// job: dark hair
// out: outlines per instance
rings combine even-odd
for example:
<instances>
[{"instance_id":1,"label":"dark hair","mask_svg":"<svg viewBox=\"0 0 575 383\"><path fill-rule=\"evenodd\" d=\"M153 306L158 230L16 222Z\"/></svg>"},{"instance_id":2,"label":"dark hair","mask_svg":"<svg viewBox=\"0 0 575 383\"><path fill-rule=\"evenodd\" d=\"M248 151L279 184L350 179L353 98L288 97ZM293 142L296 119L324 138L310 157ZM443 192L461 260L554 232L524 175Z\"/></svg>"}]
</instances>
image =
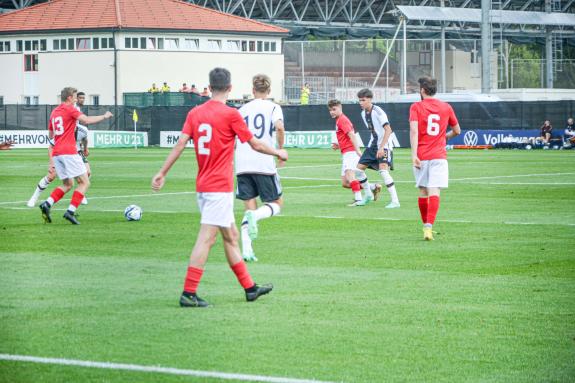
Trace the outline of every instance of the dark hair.
<instances>
[{"instance_id":1,"label":"dark hair","mask_svg":"<svg viewBox=\"0 0 575 383\"><path fill-rule=\"evenodd\" d=\"M73 94L77 92L77 89L72 87L65 87L61 92L61 100L62 102L66 101L68 97L73 96Z\"/></svg>"},{"instance_id":2,"label":"dark hair","mask_svg":"<svg viewBox=\"0 0 575 383\"><path fill-rule=\"evenodd\" d=\"M227 69L218 67L210 71L209 76L209 80L210 86L213 91L224 91L228 90L231 85L231 74Z\"/></svg>"},{"instance_id":3,"label":"dark hair","mask_svg":"<svg viewBox=\"0 0 575 383\"><path fill-rule=\"evenodd\" d=\"M370 89L366 88L363 88L365 89L361 89L357 94L357 97L360 98L368 98L372 99L373 97L373 93Z\"/></svg>"},{"instance_id":4,"label":"dark hair","mask_svg":"<svg viewBox=\"0 0 575 383\"><path fill-rule=\"evenodd\" d=\"M85 93L83 92L78 92L77 95L77 97L81 96L85 96Z\"/></svg>"},{"instance_id":5,"label":"dark hair","mask_svg":"<svg viewBox=\"0 0 575 383\"><path fill-rule=\"evenodd\" d=\"M424 89L425 93L429 96L433 96L436 94L437 90L437 80L433 78L426 76L418 79L418 81L420 85L420 89Z\"/></svg>"},{"instance_id":6,"label":"dark hair","mask_svg":"<svg viewBox=\"0 0 575 383\"><path fill-rule=\"evenodd\" d=\"M341 103L340 101L336 99L333 99L328 101L328 108L331 108L336 106L341 105Z\"/></svg>"}]
</instances>

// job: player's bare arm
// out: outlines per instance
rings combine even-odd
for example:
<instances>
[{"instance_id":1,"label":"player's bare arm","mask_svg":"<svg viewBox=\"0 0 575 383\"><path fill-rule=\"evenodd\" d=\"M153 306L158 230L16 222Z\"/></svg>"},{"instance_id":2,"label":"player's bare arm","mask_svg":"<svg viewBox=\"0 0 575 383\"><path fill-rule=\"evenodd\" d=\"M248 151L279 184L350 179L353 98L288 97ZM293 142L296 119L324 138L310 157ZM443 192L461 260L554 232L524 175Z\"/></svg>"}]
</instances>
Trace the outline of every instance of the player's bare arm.
<instances>
[{"instance_id":1,"label":"player's bare arm","mask_svg":"<svg viewBox=\"0 0 575 383\"><path fill-rule=\"evenodd\" d=\"M449 140L457 136L461 133L461 129L458 123L457 125L450 127L453 129L446 134L446 139Z\"/></svg>"},{"instance_id":2,"label":"player's bare arm","mask_svg":"<svg viewBox=\"0 0 575 383\"><path fill-rule=\"evenodd\" d=\"M152 182L152 188L154 191L158 191L164 186L165 178L171 168L181 155L181 154L185 149L186 145L190 138L188 134L182 133L178 141L168 156L163 165L157 174L153 177Z\"/></svg>"},{"instance_id":3,"label":"player's bare arm","mask_svg":"<svg viewBox=\"0 0 575 383\"><path fill-rule=\"evenodd\" d=\"M274 156L278 158L283 161L287 161L288 157L287 151L284 149L275 149L268 145L264 142L254 137L252 137L248 142L252 149L258 152L265 154L269 154L270 156Z\"/></svg>"},{"instance_id":4,"label":"player's bare arm","mask_svg":"<svg viewBox=\"0 0 575 383\"><path fill-rule=\"evenodd\" d=\"M354 147L356 153L361 157L362 154L354 131L351 131L347 133L347 134L351 141ZM338 147L339 149L339 146Z\"/></svg>"},{"instance_id":5,"label":"player's bare arm","mask_svg":"<svg viewBox=\"0 0 575 383\"><path fill-rule=\"evenodd\" d=\"M277 120L274 125L276 132L276 136L277 148L279 149L283 149L285 142L285 129L283 120ZM280 159L278 163L279 168L284 166L284 161Z\"/></svg>"},{"instance_id":6,"label":"player's bare arm","mask_svg":"<svg viewBox=\"0 0 575 383\"><path fill-rule=\"evenodd\" d=\"M94 116L87 116L83 114L78 117L78 121L84 125L89 125L98 123L103 121L112 117L113 115L111 112L107 111L104 115Z\"/></svg>"},{"instance_id":7,"label":"player's bare arm","mask_svg":"<svg viewBox=\"0 0 575 383\"><path fill-rule=\"evenodd\" d=\"M410 121L410 143L412 155L412 163L414 167L419 168L421 167L421 163L417 155L418 145L418 122L416 121Z\"/></svg>"},{"instance_id":8,"label":"player's bare arm","mask_svg":"<svg viewBox=\"0 0 575 383\"><path fill-rule=\"evenodd\" d=\"M391 135L392 131L391 127L389 123L388 123L383 126L384 131L384 135L380 146L379 146L377 154L376 153L377 158L383 158L384 154L384 149L388 142L389 138Z\"/></svg>"}]
</instances>

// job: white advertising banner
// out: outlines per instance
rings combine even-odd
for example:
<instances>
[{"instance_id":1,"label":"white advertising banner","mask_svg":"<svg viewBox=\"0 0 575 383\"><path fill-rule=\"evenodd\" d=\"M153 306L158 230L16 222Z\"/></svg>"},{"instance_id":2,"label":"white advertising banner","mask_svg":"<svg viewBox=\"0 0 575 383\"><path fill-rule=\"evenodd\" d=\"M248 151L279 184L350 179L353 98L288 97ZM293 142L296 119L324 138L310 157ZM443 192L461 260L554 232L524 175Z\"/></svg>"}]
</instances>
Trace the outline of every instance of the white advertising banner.
<instances>
[{"instance_id":1,"label":"white advertising banner","mask_svg":"<svg viewBox=\"0 0 575 383\"><path fill-rule=\"evenodd\" d=\"M181 132L182 131L161 131L160 134L160 147L169 148L173 147L178 142ZM188 147L193 148L194 146L192 141L191 140L187 143L186 147Z\"/></svg>"},{"instance_id":2,"label":"white advertising banner","mask_svg":"<svg viewBox=\"0 0 575 383\"><path fill-rule=\"evenodd\" d=\"M88 136L89 148L134 147L136 143L138 147L148 147L148 137L147 132L141 132L121 131L94 131L90 130ZM38 148L48 148L48 130L0 130L0 142L10 141L14 142L13 149Z\"/></svg>"}]
</instances>

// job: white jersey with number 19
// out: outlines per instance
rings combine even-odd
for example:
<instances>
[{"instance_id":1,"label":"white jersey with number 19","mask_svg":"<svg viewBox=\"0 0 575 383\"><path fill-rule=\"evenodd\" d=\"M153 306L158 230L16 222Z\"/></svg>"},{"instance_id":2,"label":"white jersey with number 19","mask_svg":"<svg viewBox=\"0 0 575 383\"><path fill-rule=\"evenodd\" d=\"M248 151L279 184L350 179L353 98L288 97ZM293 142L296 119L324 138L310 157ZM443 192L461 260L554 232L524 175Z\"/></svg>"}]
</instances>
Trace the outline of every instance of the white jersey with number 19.
<instances>
[{"instance_id":1,"label":"white jersey with number 19","mask_svg":"<svg viewBox=\"0 0 575 383\"><path fill-rule=\"evenodd\" d=\"M239 111L251 131L255 137L263 141L271 147L275 147L275 130L274 125L279 120L283 120L283 113L281 107L269 100L256 99L241 107ZM236 174L247 174L245 173L258 174L273 175L277 173L275 158L270 155L260 153L255 151L246 143L241 143L237 141L235 155Z\"/></svg>"}]
</instances>

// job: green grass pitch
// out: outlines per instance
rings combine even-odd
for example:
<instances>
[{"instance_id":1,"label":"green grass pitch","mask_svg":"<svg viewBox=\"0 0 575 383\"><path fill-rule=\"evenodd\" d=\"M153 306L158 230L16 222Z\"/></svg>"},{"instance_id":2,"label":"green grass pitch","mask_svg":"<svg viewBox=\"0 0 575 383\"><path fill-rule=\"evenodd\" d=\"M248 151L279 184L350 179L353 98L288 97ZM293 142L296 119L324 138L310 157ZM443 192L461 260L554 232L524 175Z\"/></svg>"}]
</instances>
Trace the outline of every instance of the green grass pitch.
<instances>
[{"instance_id":1,"label":"green grass pitch","mask_svg":"<svg viewBox=\"0 0 575 383\"><path fill-rule=\"evenodd\" d=\"M443 193L434 242L423 242L408 149L396 150L394 176L401 202L401 209L384 209L389 194L384 190L382 200L362 208L350 208L351 192L339 186L341 155L330 150L291 150L288 166L280 171L286 203L281 216L260 222L260 236L253 246L260 262L248 265L255 281L275 283L275 291L254 303L246 303L242 290L226 263L220 239L212 251L198 293L214 306L203 310L178 308L188 258L200 223L194 192L195 161L193 151L188 149L172 170L162 193L152 194L149 183L169 152L164 149L94 149L90 157L93 173L88 205L79 207L81 226L72 226L61 217L71 195L55 206L52 225L43 224L38 208L28 209L24 204L47 169L47 150L15 150L0 152L0 354L47 357L338 382L571 382L575 380L575 154L569 151L449 151L451 187ZM5 361L0 361L0 382L220 382L220 379ZM139 204L145 211L141 222L126 222L122 212L128 204ZM236 202L236 220L241 218L242 205ZM379 179L378 173L368 172L372 182Z\"/></svg>"}]
</instances>

